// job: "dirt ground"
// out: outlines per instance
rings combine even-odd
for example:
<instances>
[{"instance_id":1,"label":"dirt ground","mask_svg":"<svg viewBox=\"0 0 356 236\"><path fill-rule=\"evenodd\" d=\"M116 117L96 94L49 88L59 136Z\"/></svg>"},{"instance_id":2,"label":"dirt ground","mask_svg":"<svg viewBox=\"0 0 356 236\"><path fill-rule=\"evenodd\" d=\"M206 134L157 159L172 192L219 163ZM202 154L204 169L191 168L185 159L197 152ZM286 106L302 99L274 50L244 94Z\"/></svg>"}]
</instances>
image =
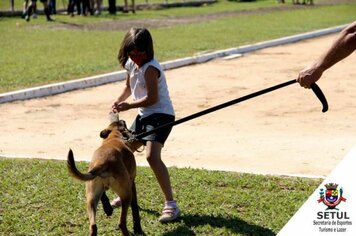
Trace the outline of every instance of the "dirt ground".
<instances>
[{"instance_id":1,"label":"dirt ground","mask_svg":"<svg viewBox=\"0 0 356 236\"><path fill-rule=\"evenodd\" d=\"M187 167L243 172L285 175L309 175L316 176L327 175L356 143L356 73L355 69L356 55L355 53L326 72L319 84L328 99L330 108L327 113L322 113L320 103L310 90L305 90L296 84L230 107L174 127L163 151L163 159L168 166ZM108 113L113 102L123 86L123 81L111 84L44 98L21 101L0 105L1 114L0 119L0 156L65 159L69 148L73 149L76 160L90 160L91 154L100 144L99 132L108 125ZM296 78L298 71L310 63L325 50L329 47L335 35L320 38L258 51L236 59L220 59L201 64L166 71L171 95L176 111L177 119L213 106L262 89ZM136 111L123 112L121 117L130 123L136 115ZM138 165L147 165L144 154L137 154Z\"/></svg>"}]
</instances>

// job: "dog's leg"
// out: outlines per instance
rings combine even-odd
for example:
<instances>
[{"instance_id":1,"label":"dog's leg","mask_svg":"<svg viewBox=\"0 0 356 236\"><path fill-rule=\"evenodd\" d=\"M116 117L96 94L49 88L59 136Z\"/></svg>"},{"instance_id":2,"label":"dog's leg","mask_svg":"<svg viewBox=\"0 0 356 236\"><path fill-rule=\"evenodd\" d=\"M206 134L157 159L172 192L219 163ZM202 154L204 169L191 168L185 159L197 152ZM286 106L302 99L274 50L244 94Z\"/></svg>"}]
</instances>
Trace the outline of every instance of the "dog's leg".
<instances>
[{"instance_id":1,"label":"dog's leg","mask_svg":"<svg viewBox=\"0 0 356 236\"><path fill-rule=\"evenodd\" d=\"M129 236L130 234L127 228L127 217L128 209L130 205L131 201L131 194L126 194L126 196L125 198L121 198L122 206L121 210L121 214L120 218L119 227L122 232L123 235L125 236Z\"/></svg>"},{"instance_id":2,"label":"dog's leg","mask_svg":"<svg viewBox=\"0 0 356 236\"><path fill-rule=\"evenodd\" d=\"M89 227L90 236L95 236L97 235L96 214L97 207L102 194L104 191L104 186L103 186L99 183L97 181L93 180L86 183L86 188L87 206L87 210L90 224Z\"/></svg>"},{"instance_id":3,"label":"dog's leg","mask_svg":"<svg viewBox=\"0 0 356 236\"><path fill-rule=\"evenodd\" d=\"M115 171L114 173L118 174L114 177L116 182L111 185L112 190L120 197L121 201L121 214L118 226L124 236L130 236L129 232L127 228L127 217L128 209L130 205L132 196L131 185L131 180L129 175L127 171L123 171L127 169L125 169L121 168L121 171Z\"/></svg>"},{"instance_id":4,"label":"dog's leg","mask_svg":"<svg viewBox=\"0 0 356 236\"><path fill-rule=\"evenodd\" d=\"M137 198L137 195L135 183L133 180L132 185L132 196L131 207L133 219L134 231L135 234L143 234L143 233L140 220L139 209Z\"/></svg>"}]
</instances>

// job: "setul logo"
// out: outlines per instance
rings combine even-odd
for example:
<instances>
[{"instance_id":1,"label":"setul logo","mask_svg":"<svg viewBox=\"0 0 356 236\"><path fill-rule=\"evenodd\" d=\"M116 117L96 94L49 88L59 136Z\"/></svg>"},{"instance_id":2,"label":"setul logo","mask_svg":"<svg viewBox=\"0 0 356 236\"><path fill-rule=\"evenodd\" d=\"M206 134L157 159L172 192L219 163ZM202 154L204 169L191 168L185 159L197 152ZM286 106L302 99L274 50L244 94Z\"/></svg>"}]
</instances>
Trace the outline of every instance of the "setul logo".
<instances>
[{"instance_id":1,"label":"setul logo","mask_svg":"<svg viewBox=\"0 0 356 236\"><path fill-rule=\"evenodd\" d=\"M328 208L325 210L335 210L333 209L339 210L335 207L338 206L341 202L341 201L345 202L346 200L347 199L342 196L343 194L343 189L341 188L338 189L338 184L334 183L324 184L326 190L322 189L320 189L320 197L318 201L318 203L323 202Z\"/></svg>"},{"instance_id":2,"label":"setul logo","mask_svg":"<svg viewBox=\"0 0 356 236\"><path fill-rule=\"evenodd\" d=\"M320 198L318 199L318 203L324 202L322 203L328 207L323 211L319 211L316 216L316 220L313 221L313 225L318 226L319 232L339 232L348 233L348 227L352 227L352 221L349 216L347 211L340 211L336 207L342 202L346 202L346 198L343 197L343 189L338 187L338 184L334 183L330 183L324 185L326 189L320 189Z\"/></svg>"}]
</instances>

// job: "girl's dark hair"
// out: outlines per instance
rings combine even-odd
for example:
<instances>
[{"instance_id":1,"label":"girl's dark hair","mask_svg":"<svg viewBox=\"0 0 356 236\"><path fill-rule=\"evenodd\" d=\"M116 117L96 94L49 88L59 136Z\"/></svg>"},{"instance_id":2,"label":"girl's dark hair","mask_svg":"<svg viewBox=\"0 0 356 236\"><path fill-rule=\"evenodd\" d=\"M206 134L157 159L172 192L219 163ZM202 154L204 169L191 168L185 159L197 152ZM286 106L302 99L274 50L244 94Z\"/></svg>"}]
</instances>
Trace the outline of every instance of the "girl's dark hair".
<instances>
[{"instance_id":1,"label":"girl's dark hair","mask_svg":"<svg viewBox=\"0 0 356 236\"><path fill-rule=\"evenodd\" d=\"M131 28L126 34L121 44L121 46L118 55L118 59L123 68L124 67L127 61L129 56L128 55L132 50L136 49L141 52L145 52L148 59L144 62L148 62L154 58L153 41L150 32L145 28Z\"/></svg>"}]
</instances>

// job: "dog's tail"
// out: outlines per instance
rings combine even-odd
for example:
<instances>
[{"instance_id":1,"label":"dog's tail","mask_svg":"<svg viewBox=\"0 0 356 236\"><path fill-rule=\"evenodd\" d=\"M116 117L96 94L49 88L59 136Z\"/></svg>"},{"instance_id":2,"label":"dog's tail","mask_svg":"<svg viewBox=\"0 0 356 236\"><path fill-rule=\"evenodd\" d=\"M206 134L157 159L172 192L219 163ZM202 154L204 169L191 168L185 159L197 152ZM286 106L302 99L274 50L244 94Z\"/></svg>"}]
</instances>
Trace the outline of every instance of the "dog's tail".
<instances>
[{"instance_id":1,"label":"dog's tail","mask_svg":"<svg viewBox=\"0 0 356 236\"><path fill-rule=\"evenodd\" d=\"M75 164L74 156L72 150L70 149L68 154L67 161L67 165L70 175L75 178L82 181L88 181L92 180L98 176L96 174L91 172L85 173L81 173L77 168Z\"/></svg>"}]
</instances>

